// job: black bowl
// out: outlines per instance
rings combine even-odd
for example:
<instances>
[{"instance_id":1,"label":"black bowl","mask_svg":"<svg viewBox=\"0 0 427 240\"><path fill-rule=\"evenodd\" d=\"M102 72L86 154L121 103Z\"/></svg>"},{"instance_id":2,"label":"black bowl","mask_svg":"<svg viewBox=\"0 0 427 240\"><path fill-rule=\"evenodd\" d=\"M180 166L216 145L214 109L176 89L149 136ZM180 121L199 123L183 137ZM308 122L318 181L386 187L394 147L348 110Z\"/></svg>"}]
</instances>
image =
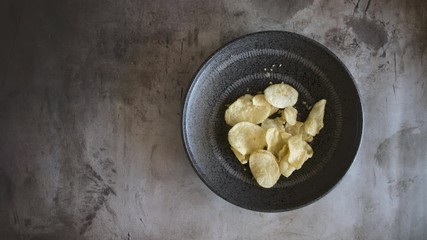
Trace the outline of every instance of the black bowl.
<instances>
[{"instance_id":1,"label":"black bowl","mask_svg":"<svg viewBox=\"0 0 427 240\"><path fill-rule=\"evenodd\" d=\"M353 78L342 62L329 50L317 42L303 36L289 32L269 31L250 34L234 40L214 53L199 69L188 90L183 109L182 120L182 132L185 148L193 168L206 185L214 192L226 200L238 206L252 210L271 212L289 210L304 206L318 199L330 191L346 173L354 159L361 141L363 118L361 103ZM325 126L311 144L314 154L300 170L294 172L289 178L281 177L276 185L269 189L261 188L253 178L248 165L241 165L231 151L227 136L230 127L225 124L224 115L227 106L245 93L254 94L263 90L271 83L279 83L284 82L291 85L299 91L299 98L296 107L299 112L299 120L305 120L309 110L301 103L305 102L310 105L323 98L327 100L324 121Z\"/></svg>"}]
</instances>

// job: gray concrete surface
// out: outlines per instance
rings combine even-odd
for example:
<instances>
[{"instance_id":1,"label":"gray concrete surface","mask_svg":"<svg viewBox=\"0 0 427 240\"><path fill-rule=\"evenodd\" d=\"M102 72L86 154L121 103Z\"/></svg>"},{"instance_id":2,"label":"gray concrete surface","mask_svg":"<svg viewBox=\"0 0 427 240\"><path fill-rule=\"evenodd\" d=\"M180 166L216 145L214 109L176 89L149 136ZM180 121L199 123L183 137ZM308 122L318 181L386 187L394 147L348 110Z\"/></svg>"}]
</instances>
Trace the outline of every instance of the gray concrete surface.
<instances>
[{"instance_id":1,"label":"gray concrete surface","mask_svg":"<svg viewBox=\"0 0 427 240\"><path fill-rule=\"evenodd\" d=\"M427 93L427 2L420 0L385 0L219 1L143 1L139 0L105 1L1 0L0 8L0 239L231 239L426 239L427 130L426 119ZM365 116L365 132L359 153L349 172L335 189L324 198L302 209L276 214L258 213L236 207L218 197L205 186L193 171L184 153L180 136L180 116L183 94L197 68L209 54L229 40L247 33L262 30L285 30L297 32L323 43L341 58L354 76L361 94Z\"/></svg>"}]
</instances>

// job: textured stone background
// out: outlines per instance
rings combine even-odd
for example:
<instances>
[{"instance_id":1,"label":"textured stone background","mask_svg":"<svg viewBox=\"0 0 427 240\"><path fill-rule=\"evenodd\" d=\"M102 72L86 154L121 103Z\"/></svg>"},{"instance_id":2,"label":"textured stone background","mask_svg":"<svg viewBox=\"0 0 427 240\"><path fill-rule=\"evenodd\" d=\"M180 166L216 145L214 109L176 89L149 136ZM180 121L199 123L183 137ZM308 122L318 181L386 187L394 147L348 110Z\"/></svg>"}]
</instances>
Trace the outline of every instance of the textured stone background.
<instances>
[{"instance_id":1,"label":"textured stone background","mask_svg":"<svg viewBox=\"0 0 427 240\"><path fill-rule=\"evenodd\" d=\"M139 0L107 1L1 0L0 8L0 239L13 239L234 239L424 239L427 235L426 185L427 181L427 93L427 2L420 0L337 0L197 1ZM197 68L215 49L238 36L259 30L285 30L299 33L323 43L341 58L354 76L363 102L365 118L365 131L358 156L348 173L332 192L320 200L302 209L276 214L258 213L236 207L213 194L195 174L185 156L180 137L180 114L184 92Z\"/></svg>"}]
</instances>

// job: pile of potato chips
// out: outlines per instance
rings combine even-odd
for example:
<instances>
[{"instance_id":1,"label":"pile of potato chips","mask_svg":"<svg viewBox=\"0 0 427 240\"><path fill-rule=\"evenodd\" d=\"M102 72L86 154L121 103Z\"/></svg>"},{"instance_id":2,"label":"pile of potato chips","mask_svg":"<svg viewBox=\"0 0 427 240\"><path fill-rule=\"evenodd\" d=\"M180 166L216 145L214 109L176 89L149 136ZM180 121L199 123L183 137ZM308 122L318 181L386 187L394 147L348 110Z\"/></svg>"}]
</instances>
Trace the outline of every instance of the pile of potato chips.
<instances>
[{"instance_id":1,"label":"pile of potato chips","mask_svg":"<svg viewBox=\"0 0 427 240\"><path fill-rule=\"evenodd\" d=\"M296 170L301 168L305 161L313 156L313 150L309 144L323 127L323 120L326 101L327 100L323 99L314 104L305 122L301 122L297 120L298 111L293 107L296 103L298 99L298 92L291 86L283 83L271 85L264 90L264 94L259 94L254 96L247 94L239 98L229 106L225 113L225 120L228 125L232 126L228 134L228 140L231 146L231 149L239 161L243 164L249 163L250 169L259 186L266 188L271 188L278 180L281 174L288 177ZM278 112L279 116L275 118L268 118Z\"/></svg>"}]
</instances>

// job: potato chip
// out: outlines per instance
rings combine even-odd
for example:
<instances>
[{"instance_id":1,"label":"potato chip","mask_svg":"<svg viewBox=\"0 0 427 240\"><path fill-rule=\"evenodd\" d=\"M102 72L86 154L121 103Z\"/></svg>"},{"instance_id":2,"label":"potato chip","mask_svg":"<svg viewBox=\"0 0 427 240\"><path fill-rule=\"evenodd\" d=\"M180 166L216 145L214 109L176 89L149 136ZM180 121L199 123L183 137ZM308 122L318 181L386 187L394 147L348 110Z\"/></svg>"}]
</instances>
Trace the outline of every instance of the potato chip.
<instances>
[{"instance_id":1,"label":"potato chip","mask_svg":"<svg viewBox=\"0 0 427 240\"><path fill-rule=\"evenodd\" d=\"M291 136L292 138L292 135L284 130L279 130L280 134L283 140L284 139L287 143L287 141Z\"/></svg>"},{"instance_id":2,"label":"potato chip","mask_svg":"<svg viewBox=\"0 0 427 240\"><path fill-rule=\"evenodd\" d=\"M279 160L279 169L282 175L284 175L284 174L289 167L290 166L288 162L285 160Z\"/></svg>"},{"instance_id":3,"label":"potato chip","mask_svg":"<svg viewBox=\"0 0 427 240\"><path fill-rule=\"evenodd\" d=\"M271 128L276 128L280 130L285 130L285 126L277 119L279 118L273 119L266 118L261 124L261 127L267 130Z\"/></svg>"},{"instance_id":4,"label":"potato chip","mask_svg":"<svg viewBox=\"0 0 427 240\"><path fill-rule=\"evenodd\" d=\"M295 121L297 122L293 125L287 124L285 126L285 130L293 136L300 134L302 135L303 140L307 142L311 142L313 139L313 137L305 132L303 125L305 124L299 121Z\"/></svg>"},{"instance_id":5,"label":"potato chip","mask_svg":"<svg viewBox=\"0 0 427 240\"><path fill-rule=\"evenodd\" d=\"M303 144L307 159L306 160L309 158L311 158L313 156L314 152L311 146L306 142Z\"/></svg>"},{"instance_id":6,"label":"potato chip","mask_svg":"<svg viewBox=\"0 0 427 240\"><path fill-rule=\"evenodd\" d=\"M286 124L286 120L283 112L283 109L279 109L281 110L278 110L279 116L276 118L275 119L279 122L283 124Z\"/></svg>"},{"instance_id":7,"label":"potato chip","mask_svg":"<svg viewBox=\"0 0 427 240\"><path fill-rule=\"evenodd\" d=\"M285 177L289 177L296 169L296 168L290 165L287 161L283 160L279 162L279 167L281 174L285 176Z\"/></svg>"},{"instance_id":8,"label":"potato chip","mask_svg":"<svg viewBox=\"0 0 427 240\"><path fill-rule=\"evenodd\" d=\"M303 136L303 140L309 143L313 141L314 139L314 137L310 135L306 134L307 135Z\"/></svg>"},{"instance_id":9,"label":"potato chip","mask_svg":"<svg viewBox=\"0 0 427 240\"><path fill-rule=\"evenodd\" d=\"M278 128L269 128L266 133L267 150L274 154L277 158L279 156L279 152L283 147L291 136L291 135L283 130L279 130Z\"/></svg>"},{"instance_id":10,"label":"potato chip","mask_svg":"<svg viewBox=\"0 0 427 240\"><path fill-rule=\"evenodd\" d=\"M312 136L313 136L317 135L324 125L323 122L326 101L327 100L323 99L315 103L309 114L309 115L304 123L304 131L308 134Z\"/></svg>"},{"instance_id":11,"label":"potato chip","mask_svg":"<svg viewBox=\"0 0 427 240\"><path fill-rule=\"evenodd\" d=\"M244 155L242 154L237 150L232 147L231 148L231 149L237 158L242 164L246 164L248 161L248 155Z\"/></svg>"},{"instance_id":12,"label":"potato chip","mask_svg":"<svg viewBox=\"0 0 427 240\"><path fill-rule=\"evenodd\" d=\"M294 125L288 124L285 125L285 130L293 136L297 135L301 133L301 128L303 124L303 122L297 121L296 122Z\"/></svg>"},{"instance_id":13,"label":"potato chip","mask_svg":"<svg viewBox=\"0 0 427 240\"><path fill-rule=\"evenodd\" d=\"M283 117L288 124L291 125L295 125L297 121L297 117L298 111L293 107L286 107L283 111L282 113Z\"/></svg>"},{"instance_id":14,"label":"potato chip","mask_svg":"<svg viewBox=\"0 0 427 240\"><path fill-rule=\"evenodd\" d=\"M278 158L279 156L279 160L280 162L282 158L283 159L286 154L287 154L289 150L287 144L288 143L286 143L279 152Z\"/></svg>"},{"instance_id":15,"label":"potato chip","mask_svg":"<svg viewBox=\"0 0 427 240\"><path fill-rule=\"evenodd\" d=\"M239 98L229 106L225 113L225 120L228 125L233 126L240 122L249 122L257 124L261 123L263 121L270 116L273 108L267 101L263 100L263 96L256 97L254 103L254 98L251 94L246 94Z\"/></svg>"},{"instance_id":16,"label":"potato chip","mask_svg":"<svg viewBox=\"0 0 427 240\"><path fill-rule=\"evenodd\" d=\"M273 115L274 113L278 112L279 109L270 105L271 106L269 116Z\"/></svg>"},{"instance_id":17,"label":"potato chip","mask_svg":"<svg viewBox=\"0 0 427 240\"><path fill-rule=\"evenodd\" d=\"M288 148L288 152L286 154L280 161L287 161L289 164L297 169L300 169L304 162L313 155L313 152L311 146L306 142L302 139L302 135L298 133L298 135L290 137L287 144Z\"/></svg>"},{"instance_id":18,"label":"potato chip","mask_svg":"<svg viewBox=\"0 0 427 240\"><path fill-rule=\"evenodd\" d=\"M279 167L281 174L285 176L285 177L289 177L296 169L296 168L290 165L284 157L285 156L288 154L289 150L289 149L286 143L280 151L279 154Z\"/></svg>"},{"instance_id":19,"label":"potato chip","mask_svg":"<svg viewBox=\"0 0 427 240\"><path fill-rule=\"evenodd\" d=\"M255 179L260 186L266 188L270 188L277 182L280 177L280 172L278 164L275 156L271 152L264 150L258 150L250 155L249 162L249 166L252 173Z\"/></svg>"},{"instance_id":20,"label":"potato chip","mask_svg":"<svg viewBox=\"0 0 427 240\"><path fill-rule=\"evenodd\" d=\"M294 88L289 85L282 83L280 84L274 84L269 86L264 90L264 94L267 101L273 106L279 108L284 108L292 106L297 102L298 97L298 93Z\"/></svg>"},{"instance_id":21,"label":"potato chip","mask_svg":"<svg viewBox=\"0 0 427 240\"><path fill-rule=\"evenodd\" d=\"M270 109L269 116L270 116L278 111L278 108L274 107L269 103L268 103L263 94L258 94L254 96L252 100L253 104L253 105L258 106L262 106L269 107Z\"/></svg>"},{"instance_id":22,"label":"potato chip","mask_svg":"<svg viewBox=\"0 0 427 240\"><path fill-rule=\"evenodd\" d=\"M228 140L231 146L242 155L247 155L257 150L262 149L266 146L266 140L265 136L266 134L266 130L257 125L249 122L240 122L233 126L230 130L228 134Z\"/></svg>"},{"instance_id":23,"label":"potato chip","mask_svg":"<svg viewBox=\"0 0 427 240\"><path fill-rule=\"evenodd\" d=\"M288 178L296 169L296 168L290 165L289 166L283 173L281 171L282 175L283 175Z\"/></svg>"},{"instance_id":24,"label":"potato chip","mask_svg":"<svg viewBox=\"0 0 427 240\"><path fill-rule=\"evenodd\" d=\"M266 100L264 95L262 94L259 94L255 95L252 99L253 105L258 106L271 106Z\"/></svg>"}]
</instances>

